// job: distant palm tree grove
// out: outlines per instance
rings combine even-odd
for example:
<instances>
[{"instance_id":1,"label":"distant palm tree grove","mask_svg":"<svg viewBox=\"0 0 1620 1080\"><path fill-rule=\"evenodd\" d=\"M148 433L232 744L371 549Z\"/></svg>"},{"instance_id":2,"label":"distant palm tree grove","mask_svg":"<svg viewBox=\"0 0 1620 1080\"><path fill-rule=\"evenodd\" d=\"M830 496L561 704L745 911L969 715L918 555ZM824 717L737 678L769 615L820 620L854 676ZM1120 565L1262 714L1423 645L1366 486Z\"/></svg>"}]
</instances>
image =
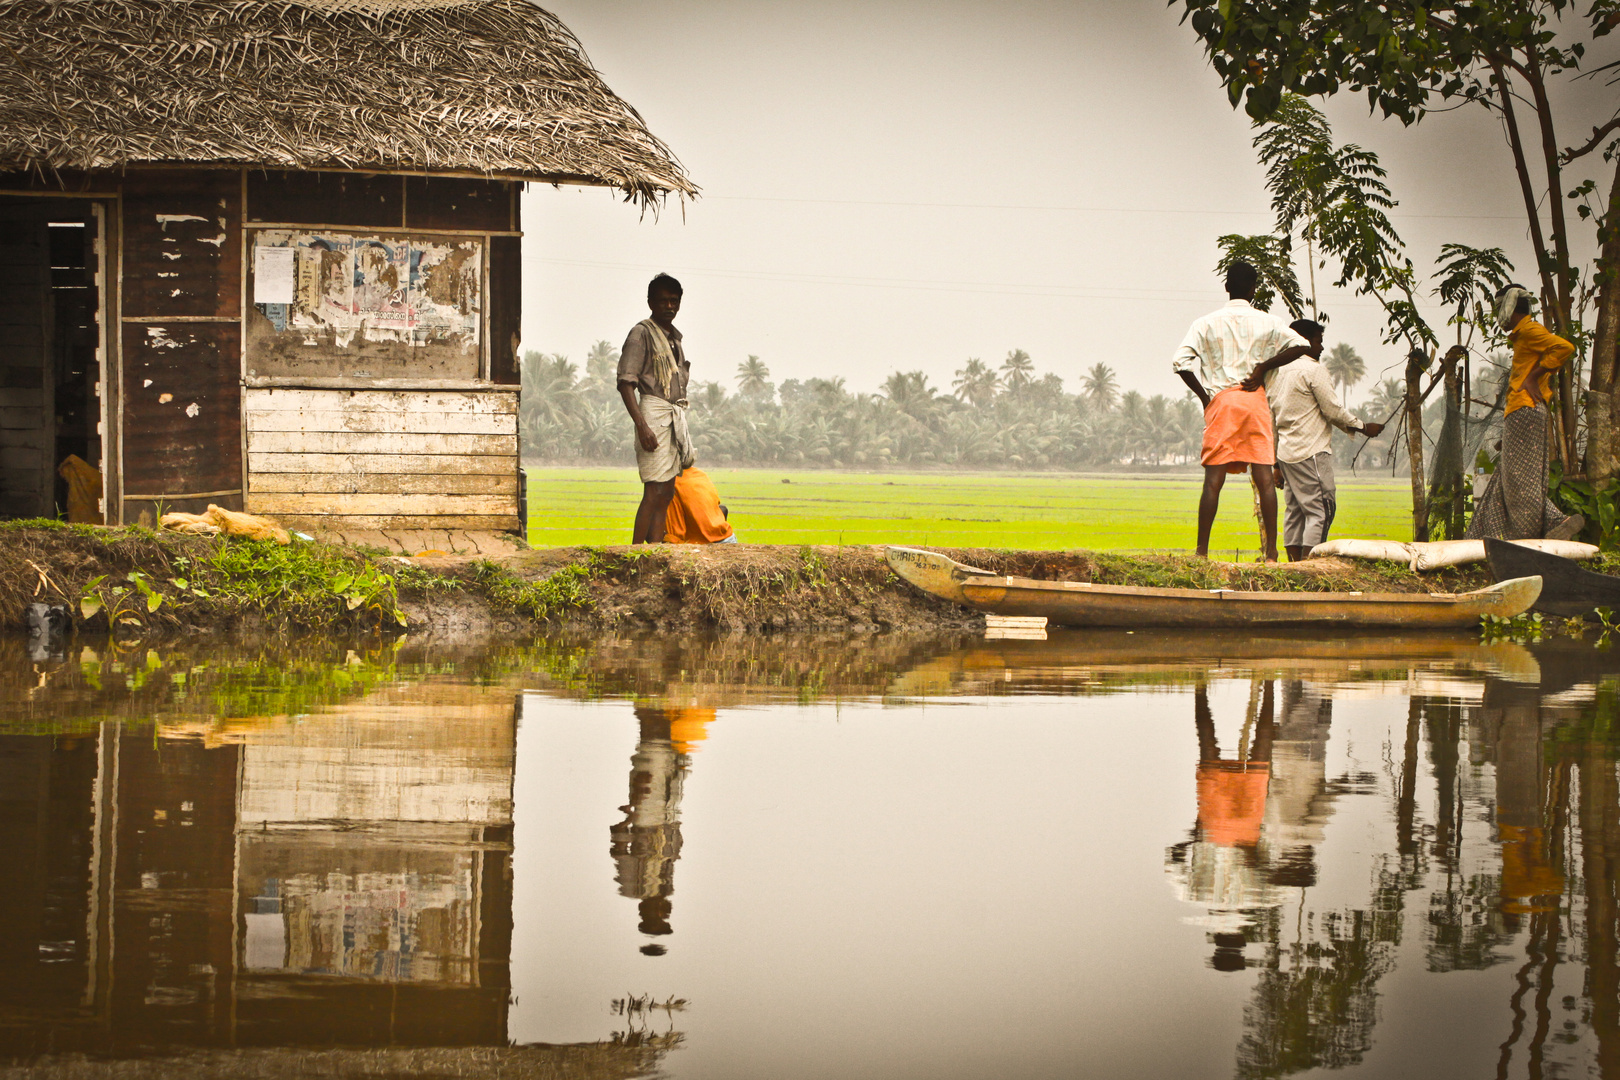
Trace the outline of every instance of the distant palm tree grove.
<instances>
[{"instance_id":1,"label":"distant palm tree grove","mask_svg":"<svg viewBox=\"0 0 1620 1080\"><path fill-rule=\"evenodd\" d=\"M1190 392L1177 398L1120 390L1115 371L1097 362L1078 377L1079 393L1067 393L1060 375L1040 372L1026 351L1014 349L996 366L974 357L957 370L949 388L933 386L922 371L893 371L877 393L854 393L841 378L772 381L765 361L748 355L728 381L698 381L689 388L691 432L700 463L710 465L875 468L884 467L1037 470L1196 465L1202 437L1202 410ZM633 460L632 428L614 384L619 350L601 340L589 350L582 370L565 356L528 351L523 358L522 429L525 459L546 464L625 464ZM1342 391L1361 379L1366 368L1353 349L1341 344L1323 358ZM1360 455L1361 468L1388 464L1388 435ZM1382 420L1391 390L1382 386L1360 413Z\"/></svg>"}]
</instances>

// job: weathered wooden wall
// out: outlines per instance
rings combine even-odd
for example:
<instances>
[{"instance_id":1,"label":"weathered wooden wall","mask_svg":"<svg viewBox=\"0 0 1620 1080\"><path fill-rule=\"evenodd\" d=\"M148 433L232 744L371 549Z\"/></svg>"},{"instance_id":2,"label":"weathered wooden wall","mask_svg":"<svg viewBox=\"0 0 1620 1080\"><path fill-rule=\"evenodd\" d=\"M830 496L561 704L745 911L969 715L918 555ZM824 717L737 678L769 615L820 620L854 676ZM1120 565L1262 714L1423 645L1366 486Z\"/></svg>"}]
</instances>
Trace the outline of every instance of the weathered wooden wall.
<instances>
[{"instance_id":1,"label":"weathered wooden wall","mask_svg":"<svg viewBox=\"0 0 1620 1080\"><path fill-rule=\"evenodd\" d=\"M0 188L18 193L84 191L116 210L107 230L111 256L102 313L109 355L102 392L113 401L105 437L109 523L152 521L160 511L250 507L291 521L366 528L517 529L517 400L521 280L518 183L509 181L219 169L132 169L47 178L22 174L0 175ZM485 248L481 342L475 362L449 374L408 364L368 381L340 349L320 374L249 371L247 329L265 321L250 297L249 237L255 229L276 226L476 238ZM51 414L35 375L7 368L8 352L39 347L7 332L0 304L0 470L38 471L40 490L48 490L42 433L9 435ZM26 260L8 259L0 275L21 304ZM294 422L282 405L295 390L320 407ZM0 515L40 512L0 498ZM39 442L41 453L30 457L23 442Z\"/></svg>"},{"instance_id":2,"label":"weathered wooden wall","mask_svg":"<svg viewBox=\"0 0 1620 1080\"><path fill-rule=\"evenodd\" d=\"M241 175L237 170L138 170L123 177L122 315L123 521L153 520L160 510L198 511L213 503L238 510L242 506L240 293L242 268Z\"/></svg>"},{"instance_id":3,"label":"weathered wooden wall","mask_svg":"<svg viewBox=\"0 0 1620 1080\"><path fill-rule=\"evenodd\" d=\"M506 531L518 529L517 395L514 388L470 390L250 387L243 393L248 447L247 509L309 531L446 528Z\"/></svg>"}]
</instances>

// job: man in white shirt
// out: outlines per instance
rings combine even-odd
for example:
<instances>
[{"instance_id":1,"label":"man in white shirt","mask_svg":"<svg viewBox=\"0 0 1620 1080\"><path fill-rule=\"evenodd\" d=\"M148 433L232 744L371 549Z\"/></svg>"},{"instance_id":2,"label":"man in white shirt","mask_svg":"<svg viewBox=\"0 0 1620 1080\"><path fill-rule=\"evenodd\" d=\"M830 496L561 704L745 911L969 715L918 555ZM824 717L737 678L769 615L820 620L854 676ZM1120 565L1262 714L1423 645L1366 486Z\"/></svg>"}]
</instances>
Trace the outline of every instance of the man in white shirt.
<instances>
[{"instance_id":1,"label":"man in white shirt","mask_svg":"<svg viewBox=\"0 0 1620 1080\"><path fill-rule=\"evenodd\" d=\"M1230 265L1225 278L1229 301L1224 307L1195 321L1174 357L1173 368L1204 404L1205 429L1201 458L1206 473L1198 511L1197 556L1207 558L1210 536L1226 474L1250 471L1259 496L1265 536L1264 558L1269 563L1277 560L1273 433L1263 380L1265 375L1307 353L1310 345L1281 319L1251 306L1259 276L1253 265L1241 260Z\"/></svg>"},{"instance_id":2,"label":"man in white shirt","mask_svg":"<svg viewBox=\"0 0 1620 1080\"><path fill-rule=\"evenodd\" d=\"M1313 547L1326 541L1336 510L1336 492L1331 445L1331 424L1353 434L1375 437L1384 429L1379 423L1363 424L1343 407L1334 391L1332 379L1318 359L1323 349L1323 327L1315 321L1301 319L1289 327L1310 342L1310 354L1266 376L1266 387L1276 427L1276 485L1284 489L1286 509L1282 540L1290 561L1305 560Z\"/></svg>"}]
</instances>

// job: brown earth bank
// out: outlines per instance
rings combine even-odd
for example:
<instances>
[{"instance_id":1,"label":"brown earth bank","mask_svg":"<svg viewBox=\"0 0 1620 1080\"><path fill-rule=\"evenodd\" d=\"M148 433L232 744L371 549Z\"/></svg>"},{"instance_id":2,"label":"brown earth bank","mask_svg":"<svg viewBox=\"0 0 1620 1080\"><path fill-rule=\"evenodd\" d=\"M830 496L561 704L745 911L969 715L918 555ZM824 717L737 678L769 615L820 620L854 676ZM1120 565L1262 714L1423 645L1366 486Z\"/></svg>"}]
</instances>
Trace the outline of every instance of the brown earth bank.
<instances>
[{"instance_id":1,"label":"brown earth bank","mask_svg":"<svg viewBox=\"0 0 1620 1080\"><path fill-rule=\"evenodd\" d=\"M890 572L881 547L733 545L541 549L488 558L462 556L403 558L368 549L157 533L141 528L105 528L32 522L0 524L0 627L22 630L30 603L65 604L77 630L154 638L192 633L391 632L405 629L446 639L517 638L552 629L703 632L814 631L974 631L983 626L982 615L920 593ZM1483 564L1419 575L1398 564L1322 559L1278 566L1208 562L1182 556L937 548L954 559L992 572L1033 578L1147 586L1302 591L1465 591L1490 582Z\"/></svg>"}]
</instances>

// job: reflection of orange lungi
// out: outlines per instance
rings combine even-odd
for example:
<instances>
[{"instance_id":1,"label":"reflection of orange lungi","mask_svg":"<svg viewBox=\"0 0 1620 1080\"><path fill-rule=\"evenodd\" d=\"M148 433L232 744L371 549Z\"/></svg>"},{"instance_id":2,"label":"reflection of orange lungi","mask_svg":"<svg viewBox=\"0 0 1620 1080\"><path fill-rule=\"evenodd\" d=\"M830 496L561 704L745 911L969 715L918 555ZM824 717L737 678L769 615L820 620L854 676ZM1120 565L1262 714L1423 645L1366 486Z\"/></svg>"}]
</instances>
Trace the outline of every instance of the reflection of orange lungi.
<instances>
[{"instance_id":1,"label":"reflection of orange lungi","mask_svg":"<svg viewBox=\"0 0 1620 1080\"><path fill-rule=\"evenodd\" d=\"M1268 762L1207 761L1198 763L1197 775L1198 825L1204 840L1223 846L1255 846L1259 843L1269 785L1270 767Z\"/></svg>"},{"instance_id":2,"label":"reflection of orange lungi","mask_svg":"<svg viewBox=\"0 0 1620 1080\"><path fill-rule=\"evenodd\" d=\"M1249 392L1234 386L1221 391L1214 396L1204 413L1205 427L1202 445L1201 463L1206 466L1225 465L1230 473L1245 473L1248 464L1274 464L1274 440L1272 420L1264 387Z\"/></svg>"}]
</instances>

